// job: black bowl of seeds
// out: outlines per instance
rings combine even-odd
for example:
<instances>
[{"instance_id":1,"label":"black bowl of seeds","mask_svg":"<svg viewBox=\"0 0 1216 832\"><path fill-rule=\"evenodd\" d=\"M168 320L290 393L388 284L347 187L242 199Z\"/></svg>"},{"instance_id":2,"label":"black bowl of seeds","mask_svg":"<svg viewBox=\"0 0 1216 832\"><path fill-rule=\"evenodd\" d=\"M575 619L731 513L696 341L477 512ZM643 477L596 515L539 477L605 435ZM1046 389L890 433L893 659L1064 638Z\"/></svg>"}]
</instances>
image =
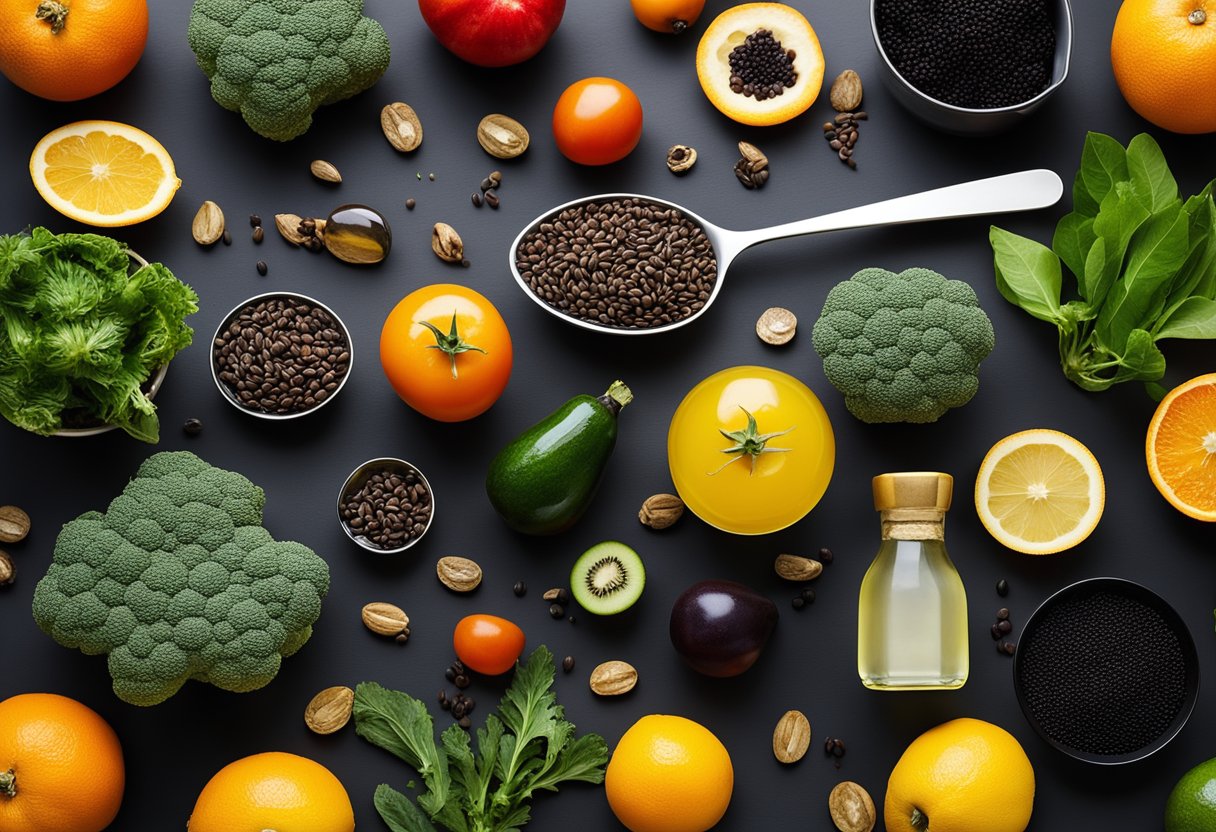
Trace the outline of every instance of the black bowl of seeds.
<instances>
[{"instance_id":1,"label":"black bowl of seeds","mask_svg":"<svg viewBox=\"0 0 1216 832\"><path fill-rule=\"evenodd\" d=\"M428 481L419 469L407 461L389 457L370 459L357 467L348 477L338 495L337 508L339 522L347 536L362 548L375 552L393 554L404 551L419 541L429 529L434 517L434 498Z\"/></svg>"},{"instance_id":2,"label":"black bowl of seeds","mask_svg":"<svg viewBox=\"0 0 1216 832\"><path fill-rule=\"evenodd\" d=\"M955 134L990 134L1009 129L1035 110L1063 83L1068 73L1072 38L1072 17L1069 0L956 0L944 6L939 0L871 0L871 26L885 80L894 97L915 115L931 125Z\"/></svg>"},{"instance_id":3,"label":"black bowl of seeds","mask_svg":"<svg viewBox=\"0 0 1216 832\"><path fill-rule=\"evenodd\" d=\"M330 308L316 300L297 293L277 292L254 296L234 308L221 322L212 341L211 364L213 379L226 400L241 411L258 418L276 420L296 418L315 411L334 399L344 386L353 363L353 348L348 329Z\"/></svg>"},{"instance_id":4,"label":"black bowl of seeds","mask_svg":"<svg viewBox=\"0 0 1216 832\"><path fill-rule=\"evenodd\" d=\"M1072 584L1049 597L1026 622L1012 666L1016 696L1027 720L1046 742L1071 757L1090 763L1111 765L1139 761L1164 747L1185 726L1197 699L1200 678L1196 646L1183 620L1166 601L1142 585L1118 578L1095 578Z\"/></svg>"}]
</instances>

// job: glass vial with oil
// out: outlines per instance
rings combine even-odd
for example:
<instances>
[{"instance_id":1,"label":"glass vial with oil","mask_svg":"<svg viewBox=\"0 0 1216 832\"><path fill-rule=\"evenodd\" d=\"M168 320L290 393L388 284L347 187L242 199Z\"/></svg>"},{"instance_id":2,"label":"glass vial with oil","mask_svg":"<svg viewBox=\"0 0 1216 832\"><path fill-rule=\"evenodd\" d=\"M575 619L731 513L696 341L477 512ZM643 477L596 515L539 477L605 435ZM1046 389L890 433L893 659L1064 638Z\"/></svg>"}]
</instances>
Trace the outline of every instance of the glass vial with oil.
<instances>
[{"instance_id":1,"label":"glass vial with oil","mask_svg":"<svg viewBox=\"0 0 1216 832\"><path fill-rule=\"evenodd\" d=\"M862 581L859 602L858 672L865 687L878 690L955 689L962 687L969 674L969 658L966 598L962 579L950 559L944 543L944 519L952 498L953 477L938 472L887 473L874 478L872 485L875 509L880 512L882 541L876 556Z\"/></svg>"}]
</instances>

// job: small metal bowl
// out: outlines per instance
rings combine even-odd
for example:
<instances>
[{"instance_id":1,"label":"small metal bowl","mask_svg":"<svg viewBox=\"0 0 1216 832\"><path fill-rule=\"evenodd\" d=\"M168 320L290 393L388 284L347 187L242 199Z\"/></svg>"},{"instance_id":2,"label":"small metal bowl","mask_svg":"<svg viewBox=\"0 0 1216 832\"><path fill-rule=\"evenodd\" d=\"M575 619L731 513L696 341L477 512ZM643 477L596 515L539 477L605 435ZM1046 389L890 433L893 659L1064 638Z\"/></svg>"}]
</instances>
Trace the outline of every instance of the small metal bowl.
<instances>
[{"instance_id":1,"label":"small metal bowl","mask_svg":"<svg viewBox=\"0 0 1216 832\"><path fill-rule=\"evenodd\" d=\"M1139 761L1157 752L1171 741L1185 726L1197 701L1199 685L1199 661L1194 641L1184 621L1164 599L1144 586L1127 580L1110 577L1100 577L1080 581L1058 591L1042 603L1028 619L1023 629L1013 663L1013 678L1016 697L1026 719L1043 740L1061 752L1080 761L1101 765L1115 765ZM1172 721L1160 735L1141 748L1118 754L1101 754L1074 748L1049 735L1032 708L1023 678L1025 648L1045 619L1047 612L1062 604L1097 592L1105 592L1132 600L1154 611L1162 618L1177 640L1181 651L1184 670L1182 703ZM1089 645L1077 644L1072 646L1078 655L1091 649ZM1135 639L1137 634L1129 632L1127 639ZM1119 672L1114 667L1110 672Z\"/></svg>"},{"instance_id":2,"label":"small metal bowl","mask_svg":"<svg viewBox=\"0 0 1216 832\"><path fill-rule=\"evenodd\" d=\"M420 470L410 462L401 459L389 457L380 457L368 460L356 467L348 477L339 492L337 499L337 514L339 523L347 537L364 549L381 554L396 554L409 549L424 537L433 523L435 515L435 495L428 480ZM402 476L413 474L418 478L430 497L431 510L423 531L415 537L407 539L403 545L395 548L385 548L377 545L350 527L342 516L343 501L348 495L361 488L365 484L372 473L385 469Z\"/></svg>"},{"instance_id":3,"label":"small metal bowl","mask_svg":"<svg viewBox=\"0 0 1216 832\"><path fill-rule=\"evenodd\" d=\"M355 360L353 341L349 329L333 309L318 300L299 293L283 291L265 293L248 298L236 306L223 317L213 336L208 354L212 378L225 400L242 413L260 419L281 421L293 419L314 413L337 398L352 374ZM350 358L345 373L334 390L322 401L310 408L286 414L271 413L246 407L231 387L220 379L215 358L215 343L237 314L247 306L272 298L284 298L296 302L303 302L325 311L330 315L345 338Z\"/></svg>"},{"instance_id":4,"label":"small metal bowl","mask_svg":"<svg viewBox=\"0 0 1216 832\"><path fill-rule=\"evenodd\" d=\"M961 107L943 102L928 95L916 88L899 73L886 53L879 37L876 8L880 0L870 0L870 20L873 39L881 61L882 75L893 96L914 115L931 125L947 132L963 135L981 135L998 133L1011 128L1039 107L1066 79L1070 63L1073 23L1069 0L1054 0L1052 11L1056 44L1051 82L1042 92L1025 102L1001 108L979 109Z\"/></svg>"}]
</instances>

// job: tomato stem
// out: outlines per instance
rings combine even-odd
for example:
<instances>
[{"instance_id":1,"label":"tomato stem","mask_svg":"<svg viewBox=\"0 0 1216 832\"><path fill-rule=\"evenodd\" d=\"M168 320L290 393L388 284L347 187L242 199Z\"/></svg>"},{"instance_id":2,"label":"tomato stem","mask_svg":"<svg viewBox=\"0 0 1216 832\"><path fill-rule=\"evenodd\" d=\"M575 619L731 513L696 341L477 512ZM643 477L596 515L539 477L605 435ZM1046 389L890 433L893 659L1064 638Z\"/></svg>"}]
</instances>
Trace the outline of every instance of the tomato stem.
<instances>
[{"instance_id":1,"label":"tomato stem","mask_svg":"<svg viewBox=\"0 0 1216 832\"><path fill-rule=\"evenodd\" d=\"M741 430L728 432L719 428L719 433L727 439L732 441L736 444L730 448L722 449L721 453L737 455L717 469L709 473L710 477L715 475L737 460L747 457L750 461L751 469L749 475L754 474L757 458L763 453L780 453L787 452L792 449L767 447L767 441L788 433L794 429L794 426L781 431L764 434L759 433L757 421L753 415L740 405L740 409L747 415L747 427Z\"/></svg>"},{"instance_id":2,"label":"tomato stem","mask_svg":"<svg viewBox=\"0 0 1216 832\"><path fill-rule=\"evenodd\" d=\"M64 4L55 0L41 0L37 7L35 15L36 19L50 22L52 35L60 33L64 27L69 10Z\"/></svg>"},{"instance_id":3,"label":"tomato stem","mask_svg":"<svg viewBox=\"0 0 1216 832\"><path fill-rule=\"evenodd\" d=\"M436 336L437 344L429 345L425 349L433 349L441 351L448 355L451 363L451 379L458 379L458 374L456 360L458 354L470 351L476 351L484 354L488 354L485 349L466 343L459 335L457 325L457 314L454 310L450 326L450 332L446 334L434 325L427 321L417 321L428 329Z\"/></svg>"},{"instance_id":4,"label":"tomato stem","mask_svg":"<svg viewBox=\"0 0 1216 832\"><path fill-rule=\"evenodd\" d=\"M13 799L17 794L15 773L11 768L6 772L0 773L0 794Z\"/></svg>"},{"instance_id":5,"label":"tomato stem","mask_svg":"<svg viewBox=\"0 0 1216 832\"><path fill-rule=\"evenodd\" d=\"M929 825L929 820L928 816L922 813L919 809L914 807L909 821L912 827L919 832L927 832Z\"/></svg>"}]
</instances>

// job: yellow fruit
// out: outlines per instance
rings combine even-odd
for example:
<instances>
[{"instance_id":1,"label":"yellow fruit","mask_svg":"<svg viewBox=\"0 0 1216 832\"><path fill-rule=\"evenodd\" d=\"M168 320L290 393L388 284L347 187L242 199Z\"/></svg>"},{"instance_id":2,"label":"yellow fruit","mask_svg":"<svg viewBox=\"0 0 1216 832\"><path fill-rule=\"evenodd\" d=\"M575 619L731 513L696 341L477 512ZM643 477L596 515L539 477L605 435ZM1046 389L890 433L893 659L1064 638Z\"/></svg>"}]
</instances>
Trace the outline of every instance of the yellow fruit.
<instances>
[{"instance_id":1,"label":"yellow fruit","mask_svg":"<svg viewBox=\"0 0 1216 832\"><path fill-rule=\"evenodd\" d=\"M1035 788L1033 768L1023 749L1014 737L998 726L977 719L963 718L950 721L927 731L911 743L895 766L889 779L884 808L886 832L1020 832L1024 832L1031 818Z\"/></svg>"},{"instance_id":2,"label":"yellow fruit","mask_svg":"<svg viewBox=\"0 0 1216 832\"><path fill-rule=\"evenodd\" d=\"M762 126L783 123L805 112L815 100L821 89L824 71L824 59L817 35L807 20L799 11L780 3L748 3L727 9L710 24L699 43L696 60L698 78L704 92L714 106L732 119L743 124ZM732 89L731 55L737 48L748 52L747 38L758 37L761 31L767 31L787 54L794 53L788 68L794 79L792 86L786 86L783 78L742 76L741 82L761 81L775 83L780 94L762 89L746 93ZM765 45L772 48L765 35Z\"/></svg>"},{"instance_id":3,"label":"yellow fruit","mask_svg":"<svg viewBox=\"0 0 1216 832\"><path fill-rule=\"evenodd\" d=\"M46 135L36 146L30 158L30 173L37 191L53 208L70 218L89 225L104 227L126 226L155 217L168 206L181 183L176 175L173 162L165 148L150 135L132 126L110 121L82 121L63 126Z\"/></svg>"},{"instance_id":4,"label":"yellow fruit","mask_svg":"<svg viewBox=\"0 0 1216 832\"><path fill-rule=\"evenodd\" d=\"M992 447L981 464L975 486L975 504L980 521L992 536L1009 548L1027 554L1041 555L1054 553L1076 546L1089 536L1101 518L1105 501L1104 481L1099 464L1090 451L1076 439L1055 430L1033 429L1007 436Z\"/></svg>"},{"instance_id":5,"label":"yellow fruit","mask_svg":"<svg viewBox=\"0 0 1216 832\"><path fill-rule=\"evenodd\" d=\"M1150 423L1146 443L1146 455L1149 474L1158 490L1177 509L1190 517L1209 522L1216 522L1216 373L1197 377L1175 388L1161 401Z\"/></svg>"},{"instance_id":6,"label":"yellow fruit","mask_svg":"<svg viewBox=\"0 0 1216 832\"><path fill-rule=\"evenodd\" d=\"M627 730L617 745L606 770L605 789L609 804L618 819L632 832L704 832L717 824L728 807L733 787L733 769L728 752L714 734L698 723L679 716L649 715L643 717Z\"/></svg>"},{"instance_id":7,"label":"yellow fruit","mask_svg":"<svg viewBox=\"0 0 1216 832\"><path fill-rule=\"evenodd\" d=\"M188 821L187 832L341 832L353 832L355 825L353 809L347 793L340 781L325 767L309 759L288 753L270 752L242 758L221 769L205 786Z\"/></svg>"}]
</instances>

